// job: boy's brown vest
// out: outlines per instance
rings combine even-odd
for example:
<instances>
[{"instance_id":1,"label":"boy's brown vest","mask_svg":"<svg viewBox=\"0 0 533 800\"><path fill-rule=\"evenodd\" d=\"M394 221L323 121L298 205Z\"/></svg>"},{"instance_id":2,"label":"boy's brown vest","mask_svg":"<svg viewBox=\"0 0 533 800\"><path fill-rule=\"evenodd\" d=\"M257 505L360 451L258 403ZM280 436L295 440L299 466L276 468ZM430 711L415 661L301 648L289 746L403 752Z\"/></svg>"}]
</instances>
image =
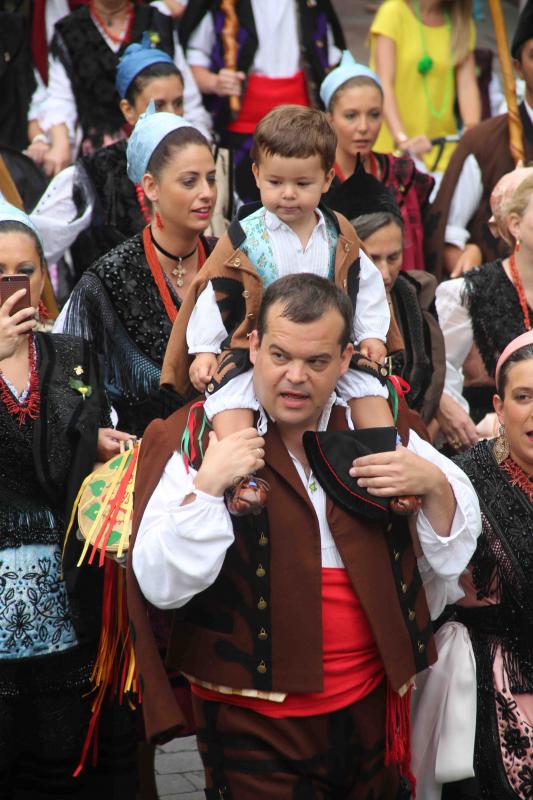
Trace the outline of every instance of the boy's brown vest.
<instances>
[{"instance_id":1,"label":"boy's brown vest","mask_svg":"<svg viewBox=\"0 0 533 800\"><path fill-rule=\"evenodd\" d=\"M265 436L266 467L261 474L271 485L266 512L257 517L233 518L235 541L227 553L221 572L214 584L174 613L166 664L202 680L234 688L281 692L320 692L323 687L322 643L321 552L320 534L316 514L274 423ZM392 688L403 692L412 677L436 660L428 609L407 524L401 517L386 526L362 521L351 516L327 499L327 516L330 529L354 588L367 615ZM128 598L148 739L159 741L172 737L185 722L168 682L147 617L147 606L131 569L131 555L128 561ZM172 453L178 449L189 411L187 406L165 420L152 422L144 437L136 480L133 542L145 508ZM344 408L333 409L329 430L347 428ZM407 423L402 419L400 428L408 439Z\"/></svg>"}]
</instances>

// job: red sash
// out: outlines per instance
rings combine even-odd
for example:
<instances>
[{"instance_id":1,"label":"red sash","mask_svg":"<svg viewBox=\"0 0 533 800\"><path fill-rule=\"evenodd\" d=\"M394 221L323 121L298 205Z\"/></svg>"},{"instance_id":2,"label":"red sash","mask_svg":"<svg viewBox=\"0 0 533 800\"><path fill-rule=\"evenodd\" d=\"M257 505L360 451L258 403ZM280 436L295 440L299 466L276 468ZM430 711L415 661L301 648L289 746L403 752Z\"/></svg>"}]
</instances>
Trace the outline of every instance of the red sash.
<instances>
[{"instance_id":1,"label":"red sash","mask_svg":"<svg viewBox=\"0 0 533 800\"><path fill-rule=\"evenodd\" d=\"M282 104L295 104L305 106L310 106L306 85L304 71L299 71L292 76L285 78L271 78L255 74L251 74L248 78L240 112L237 118L228 125L228 130L235 133L244 134L252 134L260 120L275 107Z\"/></svg>"},{"instance_id":2,"label":"red sash","mask_svg":"<svg viewBox=\"0 0 533 800\"><path fill-rule=\"evenodd\" d=\"M315 693L289 694L282 703L236 695L223 694L192 684L192 692L206 700L214 700L244 707L272 718L299 717L328 713L348 706L362 699L375 690L384 679L384 668L366 615L344 569L322 568L322 606L324 678L323 691Z\"/></svg>"}]
</instances>

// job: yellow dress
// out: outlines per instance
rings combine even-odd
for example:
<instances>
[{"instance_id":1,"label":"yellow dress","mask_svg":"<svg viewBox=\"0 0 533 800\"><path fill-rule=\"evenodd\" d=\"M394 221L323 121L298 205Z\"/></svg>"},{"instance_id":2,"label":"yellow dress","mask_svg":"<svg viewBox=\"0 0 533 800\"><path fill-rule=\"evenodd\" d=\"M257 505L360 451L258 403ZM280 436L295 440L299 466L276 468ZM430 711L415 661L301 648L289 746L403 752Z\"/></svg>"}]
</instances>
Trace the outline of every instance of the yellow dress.
<instances>
[{"instance_id":1,"label":"yellow dress","mask_svg":"<svg viewBox=\"0 0 533 800\"><path fill-rule=\"evenodd\" d=\"M425 52L423 47L419 22L406 0L385 0L378 10L371 26L371 67L375 70L375 43L377 34L386 36L396 42L396 67L394 88L398 107L405 133L410 137L423 134L431 138L456 134L457 128L454 107L456 96L454 74L450 82L449 71L451 62L450 33L448 25L432 26L423 25L425 46L433 61L433 67L425 76L426 88L434 109L440 111L447 92L448 96L443 114L438 118L432 114L427 101L423 83L424 79L418 71L418 65ZM374 149L378 152L390 153L396 148L391 133L384 122ZM438 170L443 171L447 165L455 145L447 145L439 162ZM423 157L428 169L432 169L437 153L435 148ZM475 49L475 25L470 22L470 49Z\"/></svg>"}]
</instances>

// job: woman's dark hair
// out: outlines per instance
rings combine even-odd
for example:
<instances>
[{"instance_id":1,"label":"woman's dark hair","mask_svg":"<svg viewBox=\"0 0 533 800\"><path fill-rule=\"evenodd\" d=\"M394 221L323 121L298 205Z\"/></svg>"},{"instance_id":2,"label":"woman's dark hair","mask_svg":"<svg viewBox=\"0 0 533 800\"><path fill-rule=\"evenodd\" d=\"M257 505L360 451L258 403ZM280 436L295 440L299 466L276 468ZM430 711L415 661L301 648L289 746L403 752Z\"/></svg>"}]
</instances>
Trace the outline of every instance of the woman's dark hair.
<instances>
[{"instance_id":1,"label":"woman's dark hair","mask_svg":"<svg viewBox=\"0 0 533 800\"><path fill-rule=\"evenodd\" d=\"M509 371L512 366L518 363L533 359L533 344L529 344L520 348L511 354L501 367L498 378L497 392L501 399L504 399L504 395Z\"/></svg>"},{"instance_id":2,"label":"woman's dark hair","mask_svg":"<svg viewBox=\"0 0 533 800\"><path fill-rule=\"evenodd\" d=\"M390 224L396 224L400 229L403 235L404 225L402 218L391 212L382 211L361 215L350 221L355 230L360 240L363 241L377 231Z\"/></svg>"},{"instance_id":3,"label":"woman's dark hair","mask_svg":"<svg viewBox=\"0 0 533 800\"><path fill-rule=\"evenodd\" d=\"M140 71L130 84L126 90L125 97L129 104L133 106L137 97L143 90L145 86L153 80L158 78L167 77L174 75L178 77L183 86L184 84L183 75L177 67L173 64L165 62L151 64L151 65Z\"/></svg>"},{"instance_id":4,"label":"woman's dark hair","mask_svg":"<svg viewBox=\"0 0 533 800\"><path fill-rule=\"evenodd\" d=\"M14 220L4 220L0 222L0 235L8 233L15 233L24 234L32 240L36 248L40 263L41 269L46 270L47 268L47 264L43 249L41 242L33 230L20 221Z\"/></svg>"},{"instance_id":5,"label":"woman's dark hair","mask_svg":"<svg viewBox=\"0 0 533 800\"><path fill-rule=\"evenodd\" d=\"M196 145L205 146L211 152L210 146L206 138L200 131L195 128L187 126L179 128L167 134L158 145L153 152L148 163L146 171L149 172L158 180L162 172L172 158L175 150L179 150L191 144Z\"/></svg>"},{"instance_id":6,"label":"woman's dark hair","mask_svg":"<svg viewBox=\"0 0 533 800\"><path fill-rule=\"evenodd\" d=\"M286 276L275 281L265 290L259 313L257 328L260 341L266 330L266 319L269 308L277 302L283 304L282 316L296 323L311 323L321 318L330 309L338 310L344 322L342 333L339 342L342 351L353 339L353 308L349 297L330 281L311 273L301 273Z\"/></svg>"}]
</instances>

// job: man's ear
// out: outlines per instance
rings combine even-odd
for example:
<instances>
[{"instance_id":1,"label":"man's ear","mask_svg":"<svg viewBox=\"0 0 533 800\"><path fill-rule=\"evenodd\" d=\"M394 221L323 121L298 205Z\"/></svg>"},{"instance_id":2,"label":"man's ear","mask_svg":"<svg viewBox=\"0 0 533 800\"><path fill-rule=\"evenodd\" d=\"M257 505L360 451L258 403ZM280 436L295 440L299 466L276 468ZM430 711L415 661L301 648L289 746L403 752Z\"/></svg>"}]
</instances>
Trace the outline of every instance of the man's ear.
<instances>
[{"instance_id":1,"label":"man's ear","mask_svg":"<svg viewBox=\"0 0 533 800\"><path fill-rule=\"evenodd\" d=\"M124 98L120 100L119 106L122 113L127 123L129 123L132 127L136 124L138 116L134 108L125 98Z\"/></svg>"},{"instance_id":2,"label":"man's ear","mask_svg":"<svg viewBox=\"0 0 533 800\"><path fill-rule=\"evenodd\" d=\"M257 358L258 353L260 346L260 340L258 331L254 330L250 335L249 339L250 359L252 365L255 365Z\"/></svg>"},{"instance_id":3,"label":"man's ear","mask_svg":"<svg viewBox=\"0 0 533 800\"><path fill-rule=\"evenodd\" d=\"M513 67L516 73L520 79L524 80L524 74L522 66L521 61L518 59L513 58L512 61Z\"/></svg>"},{"instance_id":4,"label":"man's ear","mask_svg":"<svg viewBox=\"0 0 533 800\"><path fill-rule=\"evenodd\" d=\"M347 371L349 367L352 356L354 351L354 347L352 343L348 343L344 349L341 354L341 375L344 375Z\"/></svg>"}]
</instances>

